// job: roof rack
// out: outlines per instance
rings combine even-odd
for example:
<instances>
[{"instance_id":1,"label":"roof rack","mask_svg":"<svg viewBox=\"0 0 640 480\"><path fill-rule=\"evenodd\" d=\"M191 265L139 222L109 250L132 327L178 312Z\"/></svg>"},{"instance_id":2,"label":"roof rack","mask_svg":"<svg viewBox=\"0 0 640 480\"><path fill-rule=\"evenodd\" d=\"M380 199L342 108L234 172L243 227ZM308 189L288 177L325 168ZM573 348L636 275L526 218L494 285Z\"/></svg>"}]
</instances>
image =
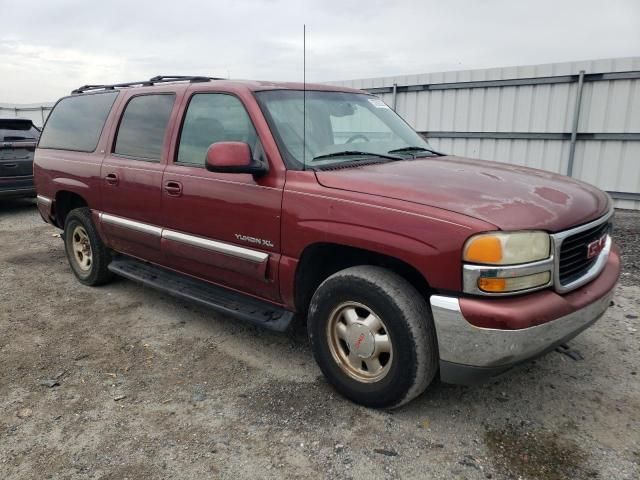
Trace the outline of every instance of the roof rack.
<instances>
[{"instance_id":1,"label":"roof rack","mask_svg":"<svg viewBox=\"0 0 640 480\"><path fill-rule=\"evenodd\" d=\"M162 83L185 81L192 83L207 82L213 80L223 80L223 78L202 76L155 76L148 80L142 81L113 84L95 85L84 85L72 91L71 94L78 94L96 90L113 90L117 88L140 86L151 86Z\"/></svg>"}]
</instances>

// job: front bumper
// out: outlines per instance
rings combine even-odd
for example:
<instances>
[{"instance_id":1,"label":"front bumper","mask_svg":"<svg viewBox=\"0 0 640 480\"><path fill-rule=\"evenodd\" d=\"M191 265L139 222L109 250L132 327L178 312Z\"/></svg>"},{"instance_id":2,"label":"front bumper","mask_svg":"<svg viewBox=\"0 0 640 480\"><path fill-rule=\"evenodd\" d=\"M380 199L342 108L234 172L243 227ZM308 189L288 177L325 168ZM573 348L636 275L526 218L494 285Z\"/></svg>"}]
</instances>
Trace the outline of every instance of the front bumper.
<instances>
[{"instance_id":1,"label":"front bumper","mask_svg":"<svg viewBox=\"0 0 640 480\"><path fill-rule=\"evenodd\" d=\"M620 271L620 263L618 251L613 249L601 274L590 283L567 294L560 295L550 290L508 299L496 299L468 300L455 297L433 295L430 299L439 347L441 380L447 383L474 384L500 374L522 362L544 354L574 337L601 317L609 306ZM512 329L483 328L470 323L469 317L477 324L479 318L506 316L520 315L528 321L528 327Z\"/></svg>"}]
</instances>

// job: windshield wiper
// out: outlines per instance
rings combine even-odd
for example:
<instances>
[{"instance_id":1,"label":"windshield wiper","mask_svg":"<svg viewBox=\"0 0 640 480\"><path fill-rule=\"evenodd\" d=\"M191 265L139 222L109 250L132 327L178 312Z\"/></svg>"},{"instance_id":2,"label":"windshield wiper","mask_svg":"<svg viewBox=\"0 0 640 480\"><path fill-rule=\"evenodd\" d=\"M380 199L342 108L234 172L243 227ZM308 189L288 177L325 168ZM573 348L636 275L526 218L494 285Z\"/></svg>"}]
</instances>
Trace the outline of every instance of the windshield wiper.
<instances>
[{"instance_id":1,"label":"windshield wiper","mask_svg":"<svg viewBox=\"0 0 640 480\"><path fill-rule=\"evenodd\" d=\"M408 152L406 153L415 152L426 152L431 153L435 155L441 156L443 154L434 150L418 146L406 146L408 147L404 147L390 150L388 153L397 153Z\"/></svg>"},{"instance_id":2,"label":"windshield wiper","mask_svg":"<svg viewBox=\"0 0 640 480\"><path fill-rule=\"evenodd\" d=\"M347 150L343 151L337 152L316 156L310 161L314 161L327 158L357 155L372 157L376 157L393 160L404 160L401 157L384 154L368 152L353 150Z\"/></svg>"}]
</instances>

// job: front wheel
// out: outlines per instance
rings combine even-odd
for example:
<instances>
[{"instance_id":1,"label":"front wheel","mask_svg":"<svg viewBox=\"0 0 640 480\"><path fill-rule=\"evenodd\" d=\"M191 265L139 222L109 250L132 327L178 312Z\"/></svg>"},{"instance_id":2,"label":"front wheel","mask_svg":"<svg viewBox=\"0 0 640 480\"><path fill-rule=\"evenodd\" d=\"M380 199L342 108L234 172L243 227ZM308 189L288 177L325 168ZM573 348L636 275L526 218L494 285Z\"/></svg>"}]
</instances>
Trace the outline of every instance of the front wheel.
<instances>
[{"instance_id":1,"label":"front wheel","mask_svg":"<svg viewBox=\"0 0 640 480\"><path fill-rule=\"evenodd\" d=\"M435 329L427 303L411 284L393 272L376 266L359 266L346 269L327 278L318 288L311 301L308 326L310 339L316 360L327 379L342 394L353 401L370 407L381 408L398 407L422 393L435 377L438 367L438 355Z\"/></svg>"},{"instance_id":2,"label":"front wheel","mask_svg":"<svg viewBox=\"0 0 640 480\"><path fill-rule=\"evenodd\" d=\"M113 277L107 267L111 259L110 254L99 235L91 218L90 208L78 208L71 211L65 220L64 235L65 250L70 265L75 275L81 283L91 286L97 286L106 283Z\"/></svg>"}]
</instances>

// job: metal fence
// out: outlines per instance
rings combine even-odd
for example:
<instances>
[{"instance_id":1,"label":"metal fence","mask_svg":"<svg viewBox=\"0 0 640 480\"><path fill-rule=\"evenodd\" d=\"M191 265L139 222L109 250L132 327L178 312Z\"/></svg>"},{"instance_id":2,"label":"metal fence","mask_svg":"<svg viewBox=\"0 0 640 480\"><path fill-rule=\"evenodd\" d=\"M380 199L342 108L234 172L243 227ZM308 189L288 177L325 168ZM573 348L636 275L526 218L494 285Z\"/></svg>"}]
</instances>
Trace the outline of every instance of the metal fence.
<instances>
[{"instance_id":1,"label":"metal fence","mask_svg":"<svg viewBox=\"0 0 640 480\"><path fill-rule=\"evenodd\" d=\"M0 118L11 118L15 117L20 118L24 118L32 120L35 125L41 128L43 125L52 108L53 104L51 102L46 104L13 105L11 104L0 104Z\"/></svg>"},{"instance_id":2,"label":"metal fence","mask_svg":"<svg viewBox=\"0 0 640 480\"><path fill-rule=\"evenodd\" d=\"M596 185L610 193L620 208L640 209L640 57L529 66L460 71L344 81L332 83L366 90L379 96L402 116L436 148L448 153L534 167L569 175Z\"/></svg>"}]
</instances>

